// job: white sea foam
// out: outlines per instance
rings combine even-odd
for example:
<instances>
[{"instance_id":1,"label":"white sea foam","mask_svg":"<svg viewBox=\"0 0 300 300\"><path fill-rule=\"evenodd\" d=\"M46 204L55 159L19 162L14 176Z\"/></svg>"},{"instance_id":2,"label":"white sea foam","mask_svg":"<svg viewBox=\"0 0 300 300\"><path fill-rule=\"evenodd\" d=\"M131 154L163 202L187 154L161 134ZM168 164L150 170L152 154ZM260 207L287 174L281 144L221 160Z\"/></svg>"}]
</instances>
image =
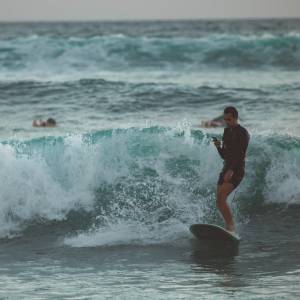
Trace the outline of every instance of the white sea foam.
<instances>
[{"instance_id":1,"label":"white sea foam","mask_svg":"<svg viewBox=\"0 0 300 300\"><path fill-rule=\"evenodd\" d=\"M91 229L76 236L68 237L65 243L76 246L124 243L153 243L165 240L176 240L176 236L186 234L185 227L189 224L207 220L215 206L215 192L217 177L223 163L206 135L201 139L195 137L188 122L184 122L173 129L157 128L139 129L135 128L112 131L111 134L95 133L88 138L81 135L72 135L59 139L46 138L27 142L0 144L0 179L1 183L0 196L0 236L5 236L22 231L26 223L33 221L65 221L70 211L84 210L98 216L94 225ZM291 204L300 204L300 176L298 168L300 158L298 138L276 135L251 135L250 145L246 166L246 176L239 188L237 197L250 202L252 195L249 191L261 190L262 201L266 204L280 203Z\"/></svg>"}]
</instances>

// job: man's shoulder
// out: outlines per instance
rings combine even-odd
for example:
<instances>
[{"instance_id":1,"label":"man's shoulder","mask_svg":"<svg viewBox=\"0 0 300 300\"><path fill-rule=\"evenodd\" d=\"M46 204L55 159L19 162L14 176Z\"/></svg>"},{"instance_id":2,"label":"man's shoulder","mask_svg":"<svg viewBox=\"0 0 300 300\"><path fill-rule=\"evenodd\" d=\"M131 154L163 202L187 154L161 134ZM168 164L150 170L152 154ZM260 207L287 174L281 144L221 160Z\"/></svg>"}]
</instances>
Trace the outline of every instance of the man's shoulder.
<instances>
[{"instance_id":1,"label":"man's shoulder","mask_svg":"<svg viewBox=\"0 0 300 300\"><path fill-rule=\"evenodd\" d=\"M241 131L248 132L246 128L239 124L239 127Z\"/></svg>"},{"instance_id":2,"label":"man's shoulder","mask_svg":"<svg viewBox=\"0 0 300 300\"><path fill-rule=\"evenodd\" d=\"M239 126L240 128L240 132L245 135L249 137L250 137L250 135L247 129L241 125Z\"/></svg>"}]
</instances>

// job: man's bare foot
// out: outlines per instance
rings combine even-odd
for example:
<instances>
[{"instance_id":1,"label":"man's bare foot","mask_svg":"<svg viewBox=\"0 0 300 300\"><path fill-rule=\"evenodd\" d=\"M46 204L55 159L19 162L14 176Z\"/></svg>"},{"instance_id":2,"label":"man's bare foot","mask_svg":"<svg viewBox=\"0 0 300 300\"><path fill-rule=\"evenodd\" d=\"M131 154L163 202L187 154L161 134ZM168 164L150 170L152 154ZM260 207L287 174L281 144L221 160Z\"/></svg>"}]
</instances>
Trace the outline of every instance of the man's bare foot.
<instances>
[{"instance_id":1,"label":"man's bare foot","mask_svg":"<svg viewBox=\"0 0 300 300\"><path fill-rule=\"evenodd\" d=\"M228 225L226 224L225 228L226 230L231 232L234 233L235 229L233 224Z\"/></svg>"}]
</instances>

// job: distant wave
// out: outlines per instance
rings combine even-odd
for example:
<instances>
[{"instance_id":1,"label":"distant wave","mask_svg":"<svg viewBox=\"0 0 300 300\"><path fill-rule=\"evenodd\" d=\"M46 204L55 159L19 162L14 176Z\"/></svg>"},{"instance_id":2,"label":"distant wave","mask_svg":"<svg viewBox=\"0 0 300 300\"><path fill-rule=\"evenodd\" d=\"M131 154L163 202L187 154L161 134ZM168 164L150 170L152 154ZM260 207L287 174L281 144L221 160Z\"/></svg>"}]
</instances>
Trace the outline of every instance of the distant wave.
<instances>
[{"instance_id":1,"label":"distant wave","mask_svg":"<svg viewBox=\"0 0 300 300\"><path fill-rule=\"evenodd\" d=\"M147 70L166 69L189 71L204 68L215 68L256 69L277 68L288 70L298 70L300 66L300 35L296 32L287 32L283 34L240 35L236 34L210 34L195 38L189 37L162 37L128 36L121 34L86 37L61 37L38 35L5 39L0 40L0 76L11 76L17 73L26 75L30 74L38 76L51 77L72 72L76 74L101 71Z\"/></svg>"},{"instance_id":2,"label":"distant wave","mask_svg":"<svg viewBox=\"0 0 300 300\"><path fill-rule=\"evenodd\" d=\"M107 130L83 135L72 135L64 137L47 137L25 141L11 140L0 143L0 236L4 237L20 233L30 226L47 226L57 222L64 224L75 224L74 228L83 234L79 240L71 236L66 242L72 245L94 244L87 232L108 237L106 226L120 233L131 232L130 240L140 240L140 235L144 232L146 237L153 241L155 234L158 241L176 236L177 228L181 233L188 224L205 220L215 220L215 190L218 174L222 166L222 162L207 135L200 130L182 129L173 129L160 127ZM300 161L300 139L295 137L274 134L265 136L252 136L247 159L246 177L238 189L235 211L241 223L254 208L278 204L300 204L300 175L298 166Z\"/></svg>"}]
</instances>

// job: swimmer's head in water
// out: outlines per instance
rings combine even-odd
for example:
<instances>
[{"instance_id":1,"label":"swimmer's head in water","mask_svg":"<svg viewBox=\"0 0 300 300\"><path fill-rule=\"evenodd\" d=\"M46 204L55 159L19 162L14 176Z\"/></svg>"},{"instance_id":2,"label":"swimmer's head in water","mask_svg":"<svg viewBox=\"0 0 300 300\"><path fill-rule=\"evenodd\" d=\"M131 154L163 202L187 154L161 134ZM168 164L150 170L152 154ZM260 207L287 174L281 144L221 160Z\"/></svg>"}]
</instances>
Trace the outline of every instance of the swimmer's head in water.
<instances>
[{"instance_id":1,"label":"swimmer's head in water","mask_svg":"<svg viewBox=\"0 0 300 300\"><path fill-rule=\"evenodd\" d=\"M50 126L56 126L56 122L53 118L49 118L48 120L47 118L47 125Z\"/></svg>"},{"instance_id":2,"label":"swimmer's head in water","mask_svg":"<svg viewBox=\"0 0 300 300\"><path fill-rule=\"evenodd\" d=\"M238 112L235 107L231 106L229 106L224 109L224 120L227 126L232 127L230 126L235 126L237 123L238 116Z\"/></svg>"}]
</instances>

